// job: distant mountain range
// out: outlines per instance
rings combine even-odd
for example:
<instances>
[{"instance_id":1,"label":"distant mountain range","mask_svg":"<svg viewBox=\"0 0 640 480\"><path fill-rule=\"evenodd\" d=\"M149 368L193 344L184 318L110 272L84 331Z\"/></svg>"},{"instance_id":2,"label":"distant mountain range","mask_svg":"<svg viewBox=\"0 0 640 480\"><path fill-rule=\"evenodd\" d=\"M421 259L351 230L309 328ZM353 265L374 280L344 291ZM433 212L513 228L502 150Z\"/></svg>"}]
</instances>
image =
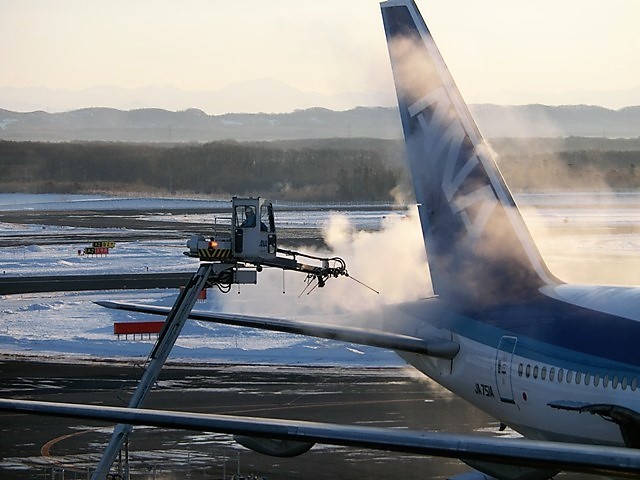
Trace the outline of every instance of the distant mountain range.
<instances>
[{"instance_id":1,"label":"distant mountain range","mask_svg":"<svg viewBox=\"0 0 640 480\"><path fill-rule=\"evenodd\" d=\"M57 141L91 141L95 140L145 142L204 142L224 139L256 140L350 137L400 138L401 130L397 109L388 107L360 107L349 110L337 111L322 108L312 108L285 113L269 114L264 113L209 115L198 109L177 111L149 108L126 110L107 108L88 108L60 113L35 112L23 113L0 109L0 139L10 140ZM539 105L505 106L480 104L470 106L480 129L486 137L557 137L576 136L599 137L640 137L640 106L612 110L595 106L549 106Z\"/></svg>"},{"instance_id":2,"label":"distant mountain range","mask_svg":"<svg viewBox=\"0 0 640 480\"><path fill-rule=\"evenodd\" d=\"M260 112L279 113L314 107L321 107L336 110L345 110L357 106L394 106L396 100L392 89L386 92L371 91L344 92L331 95L308 91L303 91L276 79L269 77L232 83L216 90L185 90L170 85L133 88L106 85L78 90L56 89L41 87L30 87L20 88L0 86L0 106L7 109L22 112L44 110L48 112L64 112L87 107L105 107L127 110L150 108L160 108L172 111L179 111L195 107L212 114L218 114L230 112Z\"/></svg>"}]
</instances>

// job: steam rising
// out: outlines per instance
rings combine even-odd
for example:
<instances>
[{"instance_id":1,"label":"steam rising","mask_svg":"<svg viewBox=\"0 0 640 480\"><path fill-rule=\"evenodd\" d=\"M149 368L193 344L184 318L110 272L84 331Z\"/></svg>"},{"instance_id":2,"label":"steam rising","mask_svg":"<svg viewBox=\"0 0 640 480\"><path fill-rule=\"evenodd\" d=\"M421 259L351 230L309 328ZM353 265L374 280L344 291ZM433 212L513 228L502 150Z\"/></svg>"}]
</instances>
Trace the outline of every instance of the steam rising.
<instances>
[{"instance_id":1,"label":"steam rising","mask_svg":"<svg viewBox=\"0 0 640 480\"><path fill-rule=\"evenodd\" d=\"M347 262L350 273L360 280L381 292L379 303L394 303L412 300L432 294L429 278L425 252L417 210L414 206L406 216L391 215L384 218L381 231L376 232L354 231L345 216L333 215L325 229L325 241L333 251L343 256ZM360 298L354 298L350 295L345 304L351 304L351 310L355 309Z\"/></svg>"},{"instance_id":2,"label":"steam rising","mask_svg":"<svg viewBox=\"0 0 640 480\"><path fill-rule=\"evenodd\" d=\"M394 72L399 97L405 99L409 104L421 97L427 92L432 91L440 85L441 81L434 69L431 61L424 56L424 52L422 48L422 42L420 38L407 35L397 35L392 38L389 43L389 49L390 55L393 60Z\"/></svg>"},{"instance_id":3,"label":"steam rising","mask_svg":"<svg viewBox=\"0 0 640 480\"><path fill-rule=\"evenodd\" d=\"M510 153L512 163L508 169L511 173L506 177L506 182L516 184L519 190L538 192L548 192L549 197L541 193L541 200L520 205L520 212L536 244L550 271L560 279L570 283L640 285L640 261L636 254L640 244L637 239L637 227L632 225L637 217L635 208L616 204L613 200L619 192L612 189L602 178L602 171L590 166L580 167L580 179L576 179L577 171L558 155L552 153L573 150L569 145L560 144L545 152L544 168L537 168L534 175L526 163L529 155L539 152L534 148L522 151L519 155L524 158L518 160L515 152ZM570 196L573 191L576 196L572 203L558 203L553 196L566 194ZM559 179L566 184L566 190L557 191ZM494 157L501 165L508 160L502 160L493 150ZM616 225L617 219L624 219L622 228Z\"/></svg>"},{"instance_id":4,"label":"steam rising","mask_svg":"<svg viewBox=\"0 0 640 480\"><path fill-rule=\"evenodd\" d=\"M301 248L302 252L326 256L341 256L346 262L349 275L381 293L377 294L348 277L330 278L324 288L316 288L310 293L301 293L305 286L304 275L296 272L285 272L283 293L283 275L280 270L266 269L260 273L257 286L241 286L223 297L223 310L255 315L272 316L321 316L325 322L331 321L331 317L339 314L363 312L381 305L413 300L431 295L431 289L424 245L422 238L417 210L414 205L406 214L390 214L382 219L382 228L378 231L357 231L345 215L333 214L325 226L323 236L331 251L325 252ZM234 295L233 291L238 291L241 295Z\"/></svg>"}]
</instances>

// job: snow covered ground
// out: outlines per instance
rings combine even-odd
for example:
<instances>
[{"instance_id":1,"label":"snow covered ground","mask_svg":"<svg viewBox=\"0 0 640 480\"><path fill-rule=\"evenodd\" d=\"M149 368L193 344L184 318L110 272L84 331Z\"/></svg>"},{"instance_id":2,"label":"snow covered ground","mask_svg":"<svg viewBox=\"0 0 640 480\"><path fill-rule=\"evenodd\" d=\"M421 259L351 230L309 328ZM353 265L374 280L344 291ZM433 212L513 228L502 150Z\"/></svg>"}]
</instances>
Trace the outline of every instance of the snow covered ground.
<instances>
[{"instance_id":1,"label":"snow covered ground","mask_svg":"<svg viewBox=\"0 0 640 480\"><path fill-rule=\"evenodd\" d=\"M110 310L97 306L94 302L101 300L117 300L171 306L178 291L160 290L30 294L0 297L0 353L58 357L71 355L114 358L146 357L155 340L117 339L113 332L114 322L157 318ZM181 271L196 271L199 261L183 256L186 240L144 240L121 242L106 257L78 255L86 243L56 245L37 244L37 236L45 234L94 234L97 239L109 240L110 230L53 226L0 224L0 235L23 235L35 240L35 244L0 248L0 274L7 276L66 274L134 273ZM304 337L189 321L173 350L171 359L185 361L242 363L337 364L397 365L401 363L392 352ZM276 315L285 313L278 305L298 304L286 313L298 316L316 313L314 305L323 293L297 298L304 286L302 274L287 274L285 281L286 294L282 294L283 278L280 272L264 272L259 279L259 285L236 288L227 294L209 289L208 299L196 307L202 310L224 310ZM212 200L154 199L126 199L90 196L26 195L0 194L0 210L76 210L93 209L104 210L160 208L200 209L226 207L228 202ZM286 211L279 215L279 228L292 228L306 225L316 227L329 219L327 211ZM351 220L360 228L379 228L382 216L381 212L354 211ZM152 220L191 221L203 215L187 213L176 215L153 213L144 216ZM260 287L272 286L266 293ZM353 283L350 288L362 288Z\"/></svg>"},{"instance_id":2,"label":"snow covered ground","mask_svg":"<svg viewBox=\"0 0 640 480\"><path fill-rule=\"evenodd\" d=\"M114 300L171 306L174 302L177 290L156 290L28 294L0 297L0 352L43 356L82 355L113 358L130 357L146 357L155 340L118 340L113 333L113 322L158 318L105 309L93 303L102 300ZM172 359L238 363L288 363L333 364L346 363L399 364L392 353L290 335L189 321L172 352ZM77 251L82 245L56 245L9 247L0 250L0 264L4 275L26 275L35 272L69 274L89 274L127 272L136 273L197 270L198 261L181 255L185 245L177 241L138 241L118 244L107 257L78 256ZM196 307L201 310L233 309L234 303L246 311L254 309L272 314L278 314L277 303L283 301L282 291L274 292L275 298L256 297L252 292L257 291L264 280L259 278L259 286L239 287L226 294L213 290L208 290L208 299ZM303 276L299 273L291 293L284 296L297 298ZM277 275L278 289L282 288L281 275Z\"/></svg>"},{"instance_id":3,"label":"snow covered ground","mask_svg":"<svg viewBox=\"0 0 640 480\"><path fill-rule=\"evenodd\" d=\"M267 270L259 275L258 285L235 287L227 294L209 290L209 299L196 307L202 309L309 319L365 310L381 304L417 298L428 293L429 288L422 245L415 216L386 210L353 209L337 215L324 211L287 210L275 216L280 228L325 225L325 239L337 254L345 257L351 275L382 292L378 295L346 278L332 279L325 289L317 289L310 295L299 295L304 286L304 275ZM640 283L640 194L591 194L525 195L518 198L533 234L552 269L568 280L598 283ZM96 305L94 301L109 300L166 305L172 305L177 292L170 290L148 290L14 295L0 298L0 353L56 357L65 356L113 358L146 357L155 340L118 340L113 334L113 322L141 320L143 316L105 309ZM389 351L291 335L189 321L172 353L172 360L207 362L334 365L343 364L387 366L401 364L397 357ZM181 255L186 242L174 240L140 240L118 243L110 255L102 257L79 256L77 252L87 244L27 245L0 249L0 273L7 276L43 274L81 274L139 272L195 271L198 262ZM110 210L155 207L182 208L225 207L226 202L211 200L151 199L116 199L105 197L39 195L0 195L0 210L69 209L101 208ZM53 226L0 224L0 236L22 234L35 237L44 229L49 231L94 233L108 241L109 230L75 229ZM148 218L192 221L194 217L187 212L179 215L153 214ZM389 244L399 245L392 269L380 252L389 251Z\"/></svg>"}]
</instances>

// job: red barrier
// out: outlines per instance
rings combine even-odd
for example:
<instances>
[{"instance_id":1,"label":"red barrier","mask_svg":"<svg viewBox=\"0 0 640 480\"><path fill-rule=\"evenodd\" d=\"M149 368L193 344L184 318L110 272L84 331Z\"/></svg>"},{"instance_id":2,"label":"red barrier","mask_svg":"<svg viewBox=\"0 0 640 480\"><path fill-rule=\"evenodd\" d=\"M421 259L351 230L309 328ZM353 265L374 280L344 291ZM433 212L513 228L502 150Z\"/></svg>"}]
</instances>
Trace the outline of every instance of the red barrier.
<instances>
[{"instance_id":1,"label":"red barrier","mask_svg":"<svg viewBox=\"0 0 640 480\"><path fill-rule=\"evenodd\" d=\"M135 335L140 334L158 334L161 330L164 324L164 321L149 321L145 322L114 322L114 334L119 336L133 334L135 340Z\"/></svg>"},{"instance_id":2,"label":"red barrier","mask_svg":"<svg viewBox=\"0 0 640 480\"><path fill-rule=\"evenodd\" d=\"M207 299L207 288L204 288L200 293L198 296L198 301L206 301ZM185 287L181 285L180 290L181 292L184 291Z\"/></svg>"}]
</instances>

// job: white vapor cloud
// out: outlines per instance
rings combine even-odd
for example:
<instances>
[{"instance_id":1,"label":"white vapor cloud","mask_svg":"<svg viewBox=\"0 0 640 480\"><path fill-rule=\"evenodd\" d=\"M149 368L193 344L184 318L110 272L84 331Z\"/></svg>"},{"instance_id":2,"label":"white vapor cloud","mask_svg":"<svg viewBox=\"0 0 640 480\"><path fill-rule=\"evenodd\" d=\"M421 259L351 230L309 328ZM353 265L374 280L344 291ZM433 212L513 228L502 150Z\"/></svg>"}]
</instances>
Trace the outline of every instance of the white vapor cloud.
<instances>
[{"instance_id":1,"label":"white vapor cloud","mask_svg":"<svg viewBox=\"0 0 640 480\"><path fill-rule=\"evenodd\" d=\"M346 261L348 273L354 278L339 277L329 279L324 288L307 289L303 294L305 274L290 272L284 274L278 269L266 269L259 274L258 285L234 287L231 293L223 296L222 311L267 316L284 316L298 318L305 316L321 317L328 321L337 315L364 312L385 305L427 297L432 294L425 251L416 206L404 214L393 213L386 216L379 231L360 231L355 229L345 215L333 214L324 229L324 238L331 251L315 251L311 249L299 248L301 252L319 256L339 256ZM380 292L376 294L358 281ZM305 263L301 256L298 261Z\"/></svg>"}]
</instances>

